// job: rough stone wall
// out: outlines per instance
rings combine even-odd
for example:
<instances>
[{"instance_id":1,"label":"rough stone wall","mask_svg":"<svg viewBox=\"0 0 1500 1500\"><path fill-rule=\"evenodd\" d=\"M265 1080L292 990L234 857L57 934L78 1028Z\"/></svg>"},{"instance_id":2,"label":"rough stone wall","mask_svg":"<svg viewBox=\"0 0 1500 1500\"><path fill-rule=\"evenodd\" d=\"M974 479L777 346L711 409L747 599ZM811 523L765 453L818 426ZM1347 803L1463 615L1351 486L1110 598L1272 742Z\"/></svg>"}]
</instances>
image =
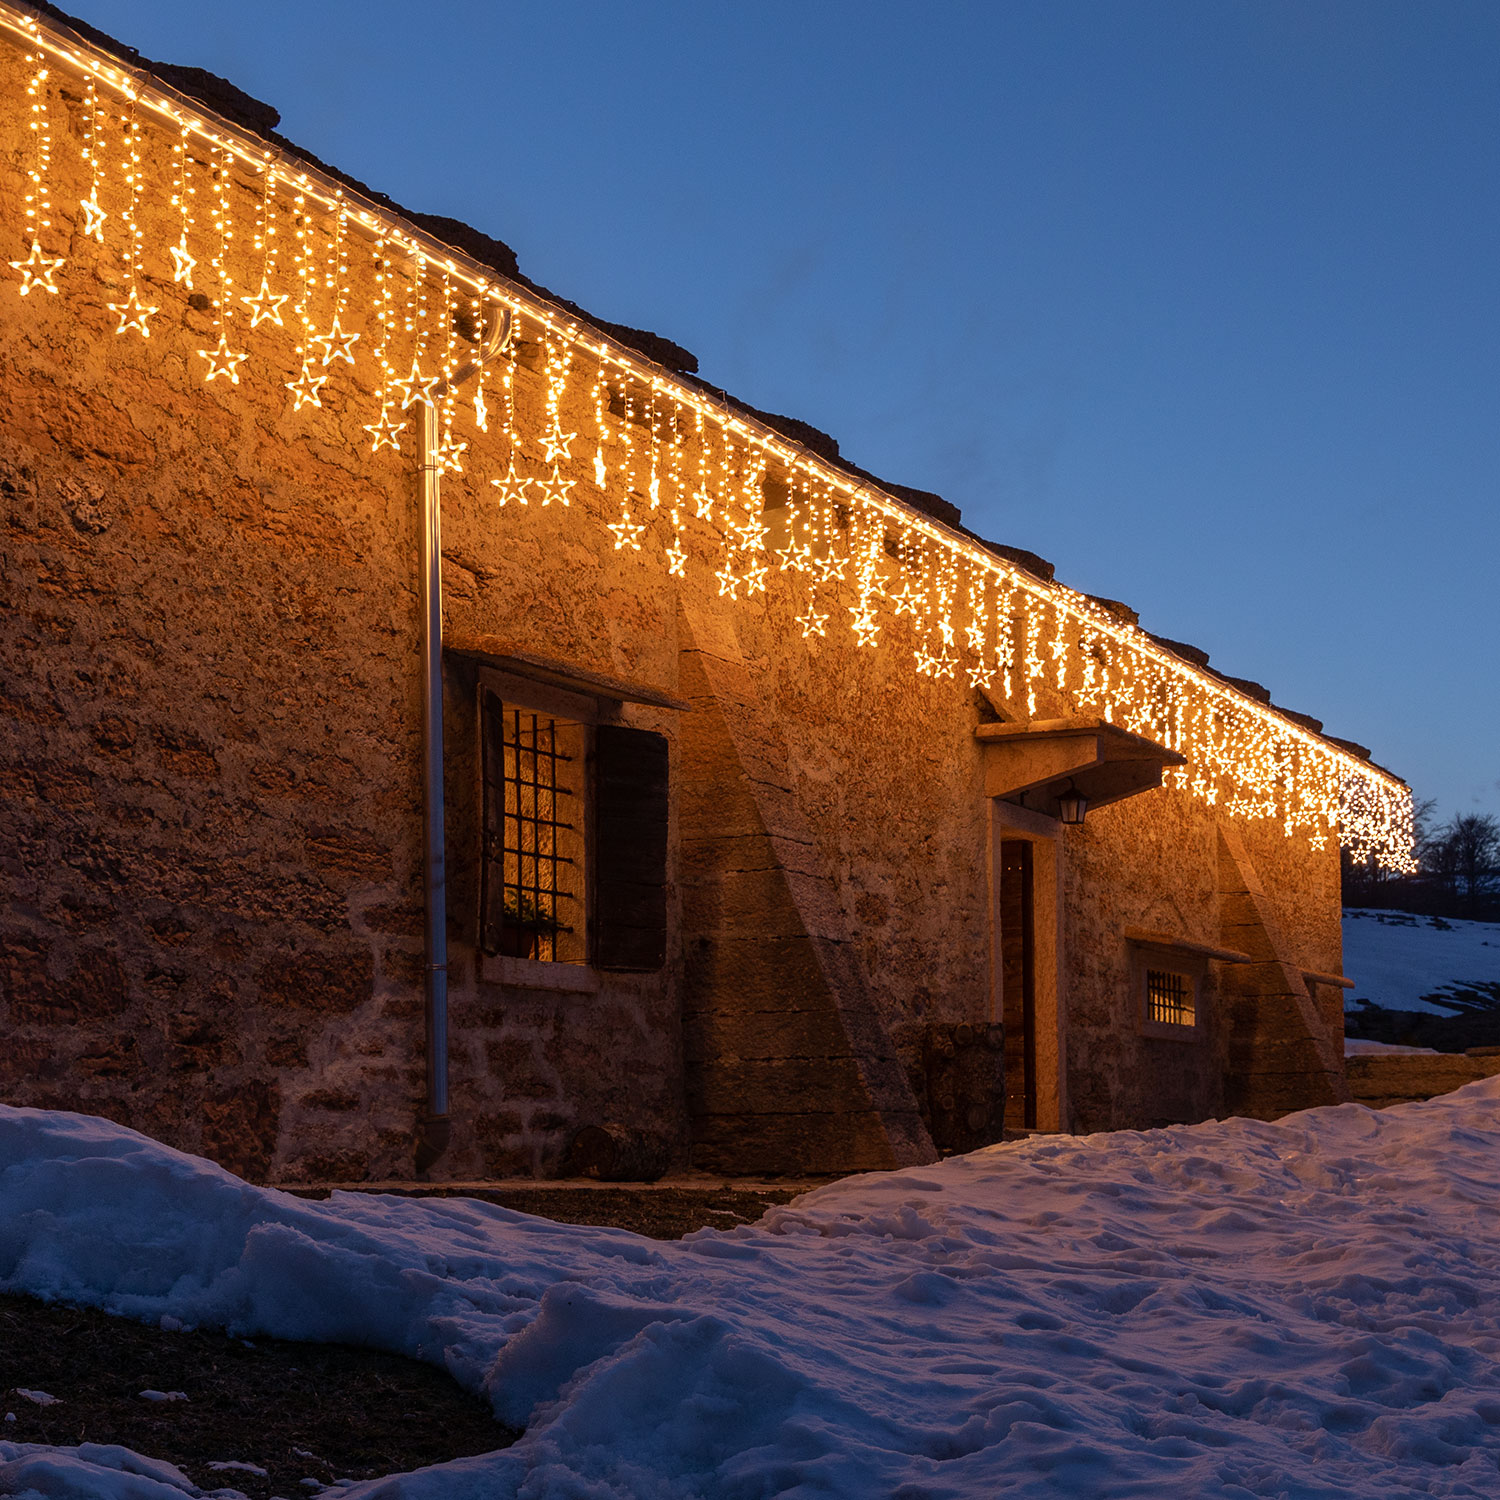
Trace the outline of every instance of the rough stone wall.
<instances>
[{"instance_id":1,"label":"rough stone wall","mask_svg":"<svg viewBox=\"0 0 1500 1500\"><path fill-rule=\"evenodd\" d=\"M1225 1047L1215 965L1209 967L1199 997L1200 1024L1192 1040L1167 1040L1143 1035L1133 974L1133 954L1122 933L1132 927L1218 947L1215 814L1199 801L1174 791L1156 790L1089 814L1082 827L1063 831L1068 1091L1068 1116L1072 1129L1139 1128L1204 1118L1221 1109Z\"/></svg>"},{"instance_id":2,"label":"rough stone wall","mask_svg":"<svg viewBox=\"0 0 1500 1500\"><path fill-rule=\"evenodd\" d=\"M113 333L121 272L112 251L81 236L74 192L56 192L54 243L68 259L55 297L0 288L0 700L4 802L0 809L0 1093L9 1102L95 1110L262 1179L408 1177L423 1092L415 464L413 453L369 455L369 363L329 382L321 409L291 413L291 330L237 328L251 354L236 385L205 383L197 350L213 343L212 322L161 264L169 226L147 212L144 297L159 306L149 342ZM574 1126L604 1116L685 1145L672 961L660 976L606 976L593 996L494 990L474 977L474 911L458 901L451 910L454 1144L438 1175L458 1177L554 1170ZM670 687L675 679L674 602L596 544L556 525L502 528L483 478L447 485L449 624L541 640L551 652ZM20 86L0 91L0 213L11 258L22 221ZM77 108L54 112L54 146L61 172L77 171ZM368 254L352 256L352 305L363 306L372 288ZM464 762L464 702L453 702L454 776ZM454 828L453 860L461 879L470 829ZM540 378L523 371L520 400L540 404ZM249 183L233 186L242 220L254 205ZM14 85L20 63L7 51L0 61Z\"/></svg>"},{"instance_id":3,"label":"rough stone wall","mask_svg":"<svg viewBox=\"0 0 1500 1500\"><path fill-rule=\"evenodd\" d=\"M780 730L759 699L726 621L717 630L700 614L687 628L681 679L695 710L681 729L684 756L682 857L686 1082L695 1166L742 1171L850 1172L915 1164L935 1159L915 1096L869 996L862 966L851 947L833 881L819 860L795 791Z\"/></svg>"},{"instance_id":4,"label":"rough stone wall","mask_svg":"<svg viewBox=\"0 0 1500 1500\"><path fill-rule=\"evenodd\" d=\"M236 386L202 381L212 316L168 278L162 182L145 197L146 296L160 307L149 342L112 332L121 274L113 252L78 233L75 191L55 193L60 296L0 294L0 675L5 801L0 810L0 1093L8 1100L103 1112L259 1178L406 1177L422 1088L419 728L414 453L369 454L370 363L335 368L320 408L291 412L292 330L237 328L251 355ZM985 813L973 691L913 674L908 620L887 625L878 651L858 651L837 624L825 640L803 641L789 584L733 606L714 594L715 555L696 533L683 601L733 622L747 681L776 726L818 876L831 884L873 1014L920 1093L935 1041L991 1023ZM454 1144L439 1173L453 1178L555 1171L573 1128L609 1119L690 1148L680 1017L682 954L675 940L661 975L603 976L597 994L497 989L474 964L473 682L456 669L448 681ZM1215 812L1177 793L1156 791L1064 831L1069 1081L1075 1128L1154 1123L1219 1108L1224 1042L1211 1021L1195 1051L1137 1036L1120 928L1139 923L1216 941ZM444 554L448 628L487 634L671 692L679 686L678 590L653 555L616 550L606 529L624 497L617 467L597 491L587 442L574 454L572 506L498 506L486 479L505 470L504 438L470 432L469 473L444 484ZM1337 857L1253 824L1245 835L1298 963L1338 968ZM19 239L22 94L0 90L0 221ZM516 366L522 430L539 429L545 380L534 356ZM587 358L579 356L561 416L566 431L592 432ZM372 265L358 242L346 322L368 338ZM77 107L53 120L60 173L77 170ZM684 769L675 715L631 710L633 721L671 737L675 779ZM1038 717L1071 712L1067 699L1043 689ZM251 184L233 187L242 219L254 204ZM680 909L673 830L671 911Z\"/></svg>"},{"instance_id":5,"label":"rough stone wall","mask_svg":"<svg viewBox=\"0 0 1500 1500\"><path fill-rule=\"evenodd\" d=\"M985 862L987 823L973 693L960 683L922 678L912 672L912 639L905 618L886 630L878 650L856 650L845 633L805 642L793 620L794 595L769 597L763 610L743 610L734 621L747 663L784 736L801 805L824 867L834 877L881 1019L915 1070L927 1027L962 1023L983 1025L990 1021L988 903Z\"/></svg>"},{"instance_id":6,"label":"rough stone wall","mask_svg":"<svg viewBox=\"0 0 1500 1500\"><path fill-rule=\"evenodd\" d=\"M1353 1100L1376 1109L1428 1099L1500 1073L1500 1055L1494 1055L1494 1049L1482 1048L1467 1054L1373 1054L1348 1058L1346 1066Z\"/></svg>"}]
</instances>

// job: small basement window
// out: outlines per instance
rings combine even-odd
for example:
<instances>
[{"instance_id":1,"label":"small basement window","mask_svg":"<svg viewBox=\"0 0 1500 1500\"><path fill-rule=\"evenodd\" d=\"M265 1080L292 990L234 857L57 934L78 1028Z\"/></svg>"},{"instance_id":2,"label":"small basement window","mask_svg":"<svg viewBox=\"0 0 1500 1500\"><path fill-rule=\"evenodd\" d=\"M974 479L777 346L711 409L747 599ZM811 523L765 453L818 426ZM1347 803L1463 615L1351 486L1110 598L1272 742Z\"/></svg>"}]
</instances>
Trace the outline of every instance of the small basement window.
<instances>
[{"instance_id":1,"label":"small basement window","mask_svg":"<svg viewBox=\"0 0 1500 1500\"><path fill-rule=\"evenodd\" d=\"M1145 1018L1150 1024L1192 1028L1196 1023L1196 981L1194 975L1167 968L1156 967L1148 964L1145 970Z\"/></svg>"}]
</instances>

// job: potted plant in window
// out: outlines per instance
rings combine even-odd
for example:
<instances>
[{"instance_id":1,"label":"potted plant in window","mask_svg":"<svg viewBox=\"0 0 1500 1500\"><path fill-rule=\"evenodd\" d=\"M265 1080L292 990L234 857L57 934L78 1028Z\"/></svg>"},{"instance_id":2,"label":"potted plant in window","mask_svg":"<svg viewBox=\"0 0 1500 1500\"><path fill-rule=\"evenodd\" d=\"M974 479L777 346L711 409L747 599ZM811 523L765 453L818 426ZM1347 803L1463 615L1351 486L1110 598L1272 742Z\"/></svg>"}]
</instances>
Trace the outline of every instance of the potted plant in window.
<instances>
[{"instance_id":1,"label":"potted plant in window","mask_svg":"<svg viewBox=\"0 0 1500 1500\"><path fill-rule=\"evenodd\" d=\"M543 934L555 934L562 927L555 916L543 909L531 893L506 891L498 935L498 950L503 957L534 958Z\"/></svg>"}]
</instances>

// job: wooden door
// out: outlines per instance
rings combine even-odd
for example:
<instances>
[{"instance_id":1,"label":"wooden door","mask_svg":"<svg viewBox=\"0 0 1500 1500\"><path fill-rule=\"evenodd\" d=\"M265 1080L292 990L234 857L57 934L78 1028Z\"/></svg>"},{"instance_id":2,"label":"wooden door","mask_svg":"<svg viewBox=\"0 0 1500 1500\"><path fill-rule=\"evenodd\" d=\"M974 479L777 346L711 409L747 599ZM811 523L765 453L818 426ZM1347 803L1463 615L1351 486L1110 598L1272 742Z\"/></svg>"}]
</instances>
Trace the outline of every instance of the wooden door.
<instances>
[{"instance_id":1,"label":"wooden door","mask_svg":"<svg viewBox=\"0 0 1500 1500\"><path fill-rule=\"evenodd\" d=\"M1001 875L1000 908L1004 1050L1006 1085L1005 1125L1008 1130L1029 1130L1037 1128L1037 1059L1035 1025L1035 958L1033 848L1029 839L1006 839L1001 842Z\"/></svg>"}]
</instances>

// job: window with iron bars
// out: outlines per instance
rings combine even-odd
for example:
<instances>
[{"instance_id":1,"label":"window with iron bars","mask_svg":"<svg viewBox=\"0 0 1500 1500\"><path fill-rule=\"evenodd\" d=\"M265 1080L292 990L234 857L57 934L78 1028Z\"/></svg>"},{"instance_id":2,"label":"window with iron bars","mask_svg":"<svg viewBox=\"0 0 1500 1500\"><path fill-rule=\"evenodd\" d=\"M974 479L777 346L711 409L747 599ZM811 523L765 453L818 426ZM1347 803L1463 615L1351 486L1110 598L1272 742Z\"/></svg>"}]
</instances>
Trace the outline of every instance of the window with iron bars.
<instances>
[{"instance_id":1,"label":"window with iron bars","mask_svg":"<svg viewBox=\"0 0 1500 1500\"><path fill-rule=\"evenodd\" d=\"M483 845L481 865L481 947L490 954L548 962L581 964L587 961L586 847L588 726L506 703L494 692L484 691L482 711L483 761Z\"/></svg>"},{"instance_id":2,"label":"window with iron bars","mask_svg":"<svg viewBox=\"0 0 1500 1500\"><path fill-rule=\"evenodd\" d=\"M1196 985L1193 975L1171 970L1147 967L1145 974L1146 1010L1147 1020L1157 1024L1192 1027L1196 1020Z\"/></svg>"}]
</instances>

